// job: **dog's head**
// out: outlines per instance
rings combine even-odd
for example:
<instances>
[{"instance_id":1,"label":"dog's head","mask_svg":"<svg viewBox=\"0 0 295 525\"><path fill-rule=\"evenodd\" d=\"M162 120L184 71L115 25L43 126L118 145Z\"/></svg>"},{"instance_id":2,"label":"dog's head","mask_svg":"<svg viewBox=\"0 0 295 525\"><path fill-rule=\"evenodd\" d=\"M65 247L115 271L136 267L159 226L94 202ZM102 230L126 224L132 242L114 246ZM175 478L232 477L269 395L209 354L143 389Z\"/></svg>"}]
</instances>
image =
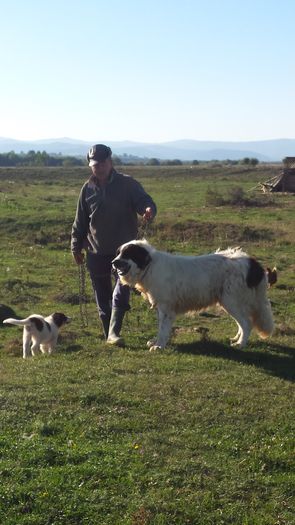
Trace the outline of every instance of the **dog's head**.
<instances>
[{"instance_id":1,"label":"dog's head","mask_svg":"<svg viewBox=\"0 0 295 525\"><path fill-rule=\"evenodd\" d=\"M140 279L146 269L151 262L152 258L151 256L152 248L146 241L138 241L134 240L122 245L117 251L116 257L112 262L113 267L117 272L122 283L134 286Z\"/></svg>"},{"instance_id":2,"label":"dog's head","mask_svg":"<svg viewBox=\"0 0 295 525\"><path fill-rule=\"evenodd\" d=\"M55 325L59 328L65 324L69 323L71 320L71 318L62 313L58 312L52 314L52 318Z\"/></svg>"}]
</instances>

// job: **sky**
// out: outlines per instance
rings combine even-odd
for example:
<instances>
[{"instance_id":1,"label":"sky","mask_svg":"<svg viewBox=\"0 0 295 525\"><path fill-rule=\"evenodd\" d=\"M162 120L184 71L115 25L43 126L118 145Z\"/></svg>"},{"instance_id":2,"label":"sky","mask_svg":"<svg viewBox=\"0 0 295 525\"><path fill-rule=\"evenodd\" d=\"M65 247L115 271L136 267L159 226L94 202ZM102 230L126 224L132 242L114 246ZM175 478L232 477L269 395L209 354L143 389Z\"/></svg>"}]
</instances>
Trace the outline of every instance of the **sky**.
<instances>
[{"instance_id":1,"label":"sky","mask_svg":"<svg viewBox=\"0 0 295 525\"><path fill-rule=\"evenodd\" d=\"M295 138L295 0L289 0L6 0L0 0L1 25L0 38L0 137L28 140L68 137L91 142L128 141L158 143L182 139L228 141L266 140L280 138Z\"/></svg>"}]
</instances>

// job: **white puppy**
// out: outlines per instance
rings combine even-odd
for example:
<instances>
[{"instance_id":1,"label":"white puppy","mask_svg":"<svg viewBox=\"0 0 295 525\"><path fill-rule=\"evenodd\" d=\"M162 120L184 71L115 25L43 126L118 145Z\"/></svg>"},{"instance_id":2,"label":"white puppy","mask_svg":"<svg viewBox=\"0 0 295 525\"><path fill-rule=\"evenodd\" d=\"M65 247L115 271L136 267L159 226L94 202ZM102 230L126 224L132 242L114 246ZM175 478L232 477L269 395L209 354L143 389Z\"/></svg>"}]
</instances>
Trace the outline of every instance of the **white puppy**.
<instances>
[{"instance_id":1,"label":"white puppy","mask_svg":"<svg viewBox=\"0 0 295 525\"><path fill-rule=\"evenodd\" d=\"M238 331L231 343L241 348L246 346L252 327L256 328L261 337L265 338L271 334L274 328L271 307L266 294L267 288L267 277L263 268L255 259L250 257L239 248L230 249L200 256L189 256L175 255L156 250L146 240L129 242L121 246L118 251L117 256L113 261L113 266L122 282L139 290L147 299L152 307L157 307L159 325L156 339L147 343L151 350L165 347L168 341L176 314L184 313L188 311L199 311L208 307L218 304L233 317L238 326Z\"/></svg>"},{"instance_id":2,"label":"white puppy","mask_svg":"<svg viewBox=\"0 0 295 525\"><path fill-rule=\"evenodd\" d=\"M57 341L59 328L70 321L70 318L62 313L55 313L45 318L39 314L34 314L25 319L20 320L12 318L5 319L3 323L12 325L23 326L23 358L27 358L30 352L34 356L36 351L40 349L42 353L51 353L54 351Z\"/></svg>"}]
</instances>

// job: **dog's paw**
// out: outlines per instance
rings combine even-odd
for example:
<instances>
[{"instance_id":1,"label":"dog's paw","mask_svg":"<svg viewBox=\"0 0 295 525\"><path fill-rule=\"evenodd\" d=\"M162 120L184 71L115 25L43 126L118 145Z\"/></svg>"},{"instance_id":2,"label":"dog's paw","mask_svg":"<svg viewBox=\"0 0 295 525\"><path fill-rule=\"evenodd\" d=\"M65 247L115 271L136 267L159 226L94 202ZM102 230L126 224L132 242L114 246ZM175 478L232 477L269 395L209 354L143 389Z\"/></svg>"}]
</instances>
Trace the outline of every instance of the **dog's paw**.
<instances>
[{"instance_id":1,"label":"dog's paw","mask_svg":"<svg viewBox=\"0 0 295 525\"><path fill-rule=\"evenodd\" d=\"M157 340L156 338L152 340L149 340L147 343L147 347L148 347L150 352L153 352L158 350L162 350L164 348L158 344L157 345Z\"/></svg>"},{"instance_id":2,"label":"dog's paw","mask_svg":"<svg viewBox=\"0 0 295 525\"><path fill-rule=\"evenodd\" d=\"M243 343L239 341L232 341L230 344L230 346L235 348L236 349L241 349L245 348L246 344L247 343Z\"/></svg>"},{"instance_id":3,"label":"dog's paw","mask_svg":"<svg viewBox=\"0 0 295 525\"><path fill-rule=\"evenodd\" d=\"M162 347L155 344L154 344L149 347L149 351L152 352L157 351L162 349Z\"/></svg>"}]
</instances>

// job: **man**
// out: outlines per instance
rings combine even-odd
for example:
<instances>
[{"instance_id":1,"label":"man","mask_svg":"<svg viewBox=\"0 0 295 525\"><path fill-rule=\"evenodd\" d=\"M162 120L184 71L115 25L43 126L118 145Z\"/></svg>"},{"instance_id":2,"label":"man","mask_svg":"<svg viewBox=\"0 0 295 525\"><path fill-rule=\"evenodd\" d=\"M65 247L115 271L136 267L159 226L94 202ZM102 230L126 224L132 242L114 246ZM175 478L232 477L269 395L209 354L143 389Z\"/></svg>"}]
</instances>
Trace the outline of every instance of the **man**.
<instances>
[{"instance_id":1,"label":"man","mask_svg":"<svg viewBox=\"0 0 295 525\"><path fill-rule=\"evenodd\" d=\"M129 302L130 290L128 286L123 286L116 274L114 291L112 285L112 268L111 261L115 257L117 249L120 245L136 238L138 231L138 214L142 216L145 221L151 221L156 215L156 205L152 199L138 182L130 176L118 172L113 168L111 148L103 144L96 144L88 151L87 160L92 172L88 181L83 185L78 200L76 214L72 229L71 240L71 249L75 262L79 265L84 262L83 248L86 250L86 260L92 283L99 315L102 322L104 334L108 344L123 346L124 342L120 335L123 319L126 311L130 309Z\"/></svg>"}]
</instances>

